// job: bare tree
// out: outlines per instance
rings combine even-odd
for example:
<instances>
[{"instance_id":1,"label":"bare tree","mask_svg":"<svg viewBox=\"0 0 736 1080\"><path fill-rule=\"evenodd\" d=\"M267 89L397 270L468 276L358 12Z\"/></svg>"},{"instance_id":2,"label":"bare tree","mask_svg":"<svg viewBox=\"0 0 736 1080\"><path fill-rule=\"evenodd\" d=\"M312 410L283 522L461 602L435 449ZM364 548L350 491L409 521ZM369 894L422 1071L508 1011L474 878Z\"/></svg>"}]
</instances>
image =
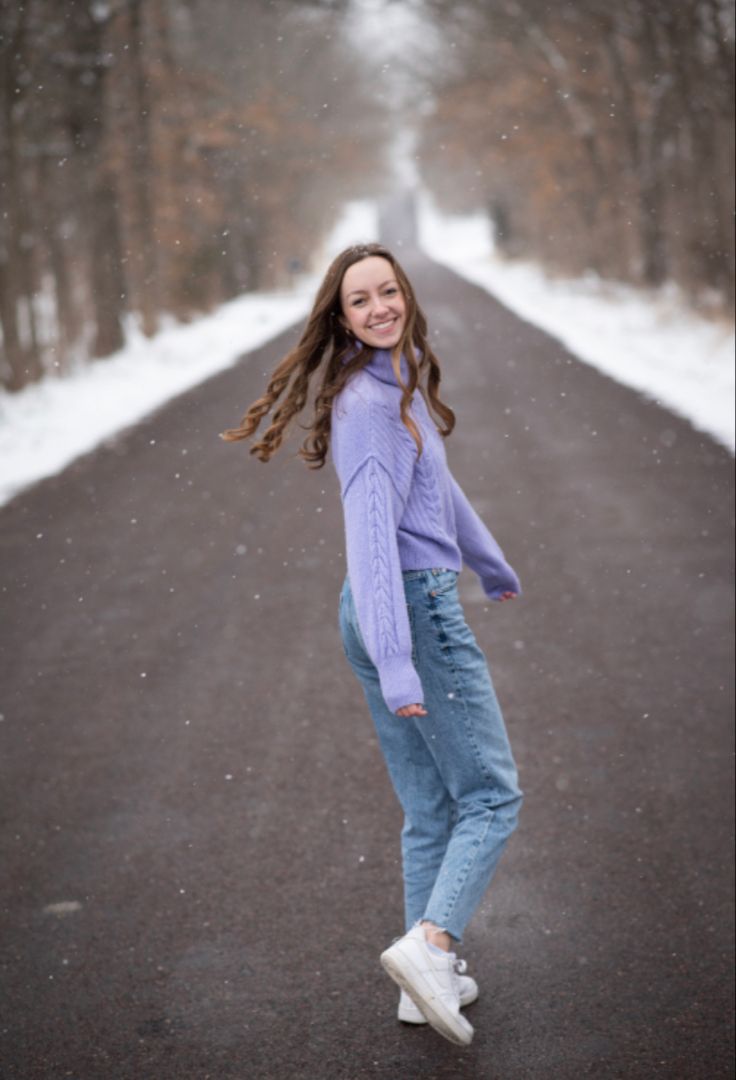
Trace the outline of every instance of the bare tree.
<instances>
[{"instance_id":1,"label":"bare tree","mask_svg":"<svg viewBox=\"0 0 736 1080\"><path fill-rule=\"evenodd\" d=\"M21 6L0 0L0 181L6 213L0 217L0 383L10 390L86 359L108 355L122 344L125 319L134 317L145 334L153 333L163 312L187 318L243 291L289 281L295 267L307 265L321 234L347 195L364 194L381 174L381 127L358 66L339 30L345 3L289 0L220 0L215 8L202 0L82 0L63 6L51 0L26 0Z\"/></svg>"},{"instance_id":2,"label":"bare tree","mask_svg":"<svg viewBox=\"0 0 736 1080\"><path fill-rule=\"evenodd\" d=\"M427 0L426 8L450 30L454 47L450 61L431 72L437 106L424 125L424 164L439 195L457 204L486 207L496 223L500 246L512 254L535 254L551 267L569 271L592 267L602 274L657 285L668 279L678 280L702 304L717 295L722 306L732 304L734 272L733 213L733 12L726 0L690 0L674 5L667 0L622 0L618 4L589 0L583 5L552 6L539 0L495 0L452 8L443 0Z\"/></svg>"}]
</instances>

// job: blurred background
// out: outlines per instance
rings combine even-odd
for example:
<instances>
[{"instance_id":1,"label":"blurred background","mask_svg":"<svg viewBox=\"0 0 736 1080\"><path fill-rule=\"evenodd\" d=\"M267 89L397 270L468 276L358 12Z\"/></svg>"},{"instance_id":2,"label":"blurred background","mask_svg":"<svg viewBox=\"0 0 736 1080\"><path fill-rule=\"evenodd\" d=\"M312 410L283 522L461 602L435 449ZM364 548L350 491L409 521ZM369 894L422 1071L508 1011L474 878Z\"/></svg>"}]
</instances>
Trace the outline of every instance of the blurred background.
<instances>
[{"instance_id":1,"label":"blurred background","mask_svg":"<svg viewBox=\"0 0 736 1080\"><path fill-rule=\"evenodd\" d=\"M0 626L0 791L2 1080L375 1080L581 1080L710 1080L733 1075L733 894L734 8L727 0L0 0ZM521 832L467 939L482 992L471 1051L399 1026L377 957L400 923L399 810L338 638L338 593L345 574L342 510L334 478L282 453L267 467L218 438L263 391L267 375L293 345L330 257L344 246L382 237L406 265L443 367L442 395L459 417L448 455L455 476L520 573L525 596L495 612L473 574L463 574L463 603L493 670L527 795Z\"/></svg>"},{"instance_id":2,"label":"blurred background","mask_svg":"<svg viewBox=\"0 0 736 1080\"><path fill-rule=\"evenodd\" d=\"M402 184L402 158L444 211L482 213L492 227L496 250L505 257L535 259L549 274L593 274L647 288L675 282L687 304L708 317L729 318L733 312L734 256L732 179L734 15L731 0L577 0L573 3L503 0L463 3L440 0L109 0L4 0L0 6L0 193L0 385L8 393L121 349L131 328L151 337L167 316L187 321L244 292L285 287L313 264L321 242L348 200L379 197Z\"/></svg>"}]
</instances>

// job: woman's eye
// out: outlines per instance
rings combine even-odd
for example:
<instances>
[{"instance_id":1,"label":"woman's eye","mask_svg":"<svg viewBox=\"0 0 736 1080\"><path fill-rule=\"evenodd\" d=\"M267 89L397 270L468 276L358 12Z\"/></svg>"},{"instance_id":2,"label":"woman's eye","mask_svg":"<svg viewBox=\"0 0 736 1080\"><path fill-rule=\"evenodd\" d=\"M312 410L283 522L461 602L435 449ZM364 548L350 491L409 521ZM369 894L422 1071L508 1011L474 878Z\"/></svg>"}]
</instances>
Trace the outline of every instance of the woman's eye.
<instances>
[{"instance_id":1,"label":"woman's eye","mask_svg":"<svg viewBox=\"0 0 736 1080\"><path fill-rule=\"evenodd\" d=\"M390 287L390 288L384 291L384 295L395 295L398 290L394 287Z\"/></svg>"}]
</instances>

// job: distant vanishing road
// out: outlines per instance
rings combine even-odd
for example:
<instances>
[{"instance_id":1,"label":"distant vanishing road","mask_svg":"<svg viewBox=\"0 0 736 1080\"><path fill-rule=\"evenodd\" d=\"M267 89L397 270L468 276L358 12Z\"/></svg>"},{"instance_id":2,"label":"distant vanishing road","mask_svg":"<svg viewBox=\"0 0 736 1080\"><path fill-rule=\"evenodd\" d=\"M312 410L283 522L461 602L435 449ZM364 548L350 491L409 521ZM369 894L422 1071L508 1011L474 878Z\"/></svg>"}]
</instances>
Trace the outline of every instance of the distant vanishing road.
<instances>
[{"instance_id":1,"label":"distant vanishing road","mask_svg":"<svg viewBox=\"0 0 736 1080\"><path fill-rule=\"evenodd\" d=\"M394 988L378 964L379 952L402 930L398 811L360 690L342 652L337 623L338 597L345 571L341 509L333 465L314 473L293 456L305 434L300 428L268 466L218 437L265 388L265 375L295 339L290 331L0 509L2 836L1 1080L364 1080L610 1080L715 1080L732 1074L733 458L690 426L571 357L561 345L413 249L411 230L389 213L386 223L427 312L443 367L442 393L459 420L447 446L451 467L522 578L523 598L491 605L468 569L460 577L465 612L488 659L518 759L526 799L520 825L462 948L482 995L468 1013L477 1035L465 1051L429 1030L398 1025Z\"/></svg>"}]
</instances>

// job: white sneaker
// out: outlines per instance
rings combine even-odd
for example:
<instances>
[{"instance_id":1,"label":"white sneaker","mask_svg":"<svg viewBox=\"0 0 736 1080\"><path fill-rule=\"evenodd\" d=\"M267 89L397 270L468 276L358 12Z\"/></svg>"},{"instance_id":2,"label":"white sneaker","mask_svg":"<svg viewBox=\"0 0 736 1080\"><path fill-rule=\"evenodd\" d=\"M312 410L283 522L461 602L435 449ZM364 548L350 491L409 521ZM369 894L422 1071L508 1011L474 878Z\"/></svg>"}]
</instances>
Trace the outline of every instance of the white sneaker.
<instances>
[{"instance_id":1,"label":"white sneaker","mask_svg":"<svg viewBox=\"0 0 736 1080\"><path fill-rule=\"evenodd\" d=\"M467 963L463 960L457 960L454 967L458 973L459 995L460 1009L471 1004L477 1000L479 994L478 985L473 978L464 974ZM402 988L398 1008L398 1018L401 1022L418 1025L427 1023L426 1018L406 992Z\"/></svg>"},{"instance_id":2,"label":"white sneaker","mask_svg":"<svg viewBox=\"0 0 736 1080\"><path fill-rule=\"evenodd\" d=\"M389 975L409 996L432 1027L449 1040L460 1045L468 1045L473 1037L473 1027L460 1013L459 982L460 977L456 969L456 957L454 953L439 955L428 948L424 928L419 923L382 953L380 959L383 966Z\"/></svg>"}]
</instances>

